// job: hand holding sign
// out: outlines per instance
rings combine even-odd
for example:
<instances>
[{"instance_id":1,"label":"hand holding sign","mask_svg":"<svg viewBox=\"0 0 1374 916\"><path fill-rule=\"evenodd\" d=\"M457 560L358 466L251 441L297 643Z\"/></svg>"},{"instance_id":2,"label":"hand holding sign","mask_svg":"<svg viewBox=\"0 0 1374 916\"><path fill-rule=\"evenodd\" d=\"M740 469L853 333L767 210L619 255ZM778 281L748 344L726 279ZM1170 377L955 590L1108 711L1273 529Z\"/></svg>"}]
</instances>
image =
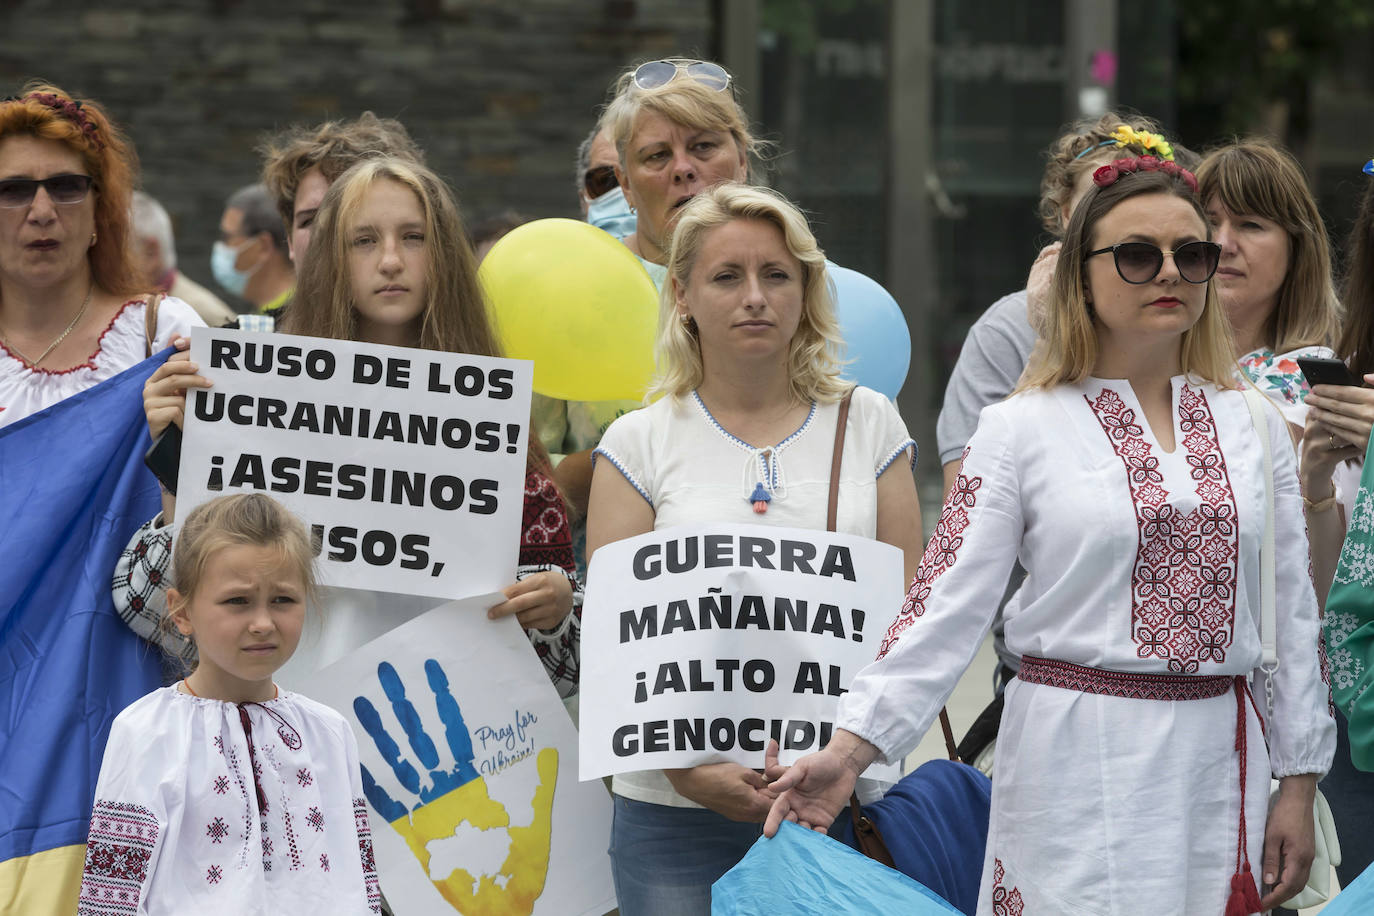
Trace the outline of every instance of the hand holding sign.
<instances>
[{"instance_id":1,"label":"hand holding sign","mask_svg":"<svg viewBox=\"0 0 1374 916\"><path fill-rule=\"evenodd\" d=\"M412 751L428 772L427 786L387 732L375 707L365 696L354 699L354 712L403 787L419 799L409 810L379 785L365 766L361 769L365 794L371 804L403 838L441 895L458 911L469 915L529 916L543 888L549 861L553 799L558 767L557 749L545 747L537 756L539 779L532 801L533 818L529 826L513 826L505 805L489 796L485 780L476 770L473 741L441 665L432 658L424 666L454 763L449 769L441 768L438 750L424 728L395 668L385 661L378 665L378 676L396 718L405 730ZM474 831L489 835L494 856L487 859L494 867L475 876L446 856L445 842Z\"/></svg>"}]
</instances>

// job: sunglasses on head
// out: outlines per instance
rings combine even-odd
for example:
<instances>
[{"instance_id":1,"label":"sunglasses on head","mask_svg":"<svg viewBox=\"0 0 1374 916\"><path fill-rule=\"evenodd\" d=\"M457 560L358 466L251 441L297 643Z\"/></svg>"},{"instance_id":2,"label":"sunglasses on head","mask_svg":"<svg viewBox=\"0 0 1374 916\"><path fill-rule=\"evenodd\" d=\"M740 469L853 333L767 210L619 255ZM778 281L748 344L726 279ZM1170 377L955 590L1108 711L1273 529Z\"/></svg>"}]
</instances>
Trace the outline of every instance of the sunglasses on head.
<instances>
[{"instance_id":1,"label":"sunglasses on head","mask_svg":"<svg viewBox=\"0 0 1374 916\"><path fill-rule=\"evenodd\" d=\"M60 205L73 205L84 201L94 181L90 176L79 174L62 174L40 180L28 179L9 179L0 181L0 208L16 208L28 206L33 200L40 186L45 190L53 203Z\"/></svg>"},{"instance_id":2,"label":"sunglasses on head","mask_svg":"<svg viewBox=\"0 0 1374 916\"><path fill-rule=\"evenodd\" d=\"M1198 240L1186 243L1171 251L1163 250L1154 244L1145 242L1126 242L1089 252L1084 260L1108 252L1113 253L1116 269L1121 279L1131 284L1144 284L1153 280L1162 269L1166 253L1172 257L1179 274L1185 281L1195 284L1207 283L1217 269L1221 247L1216 243Z\"/></svg>"},{"instance_id":3,"label":"sunglasses on head","mask_svg":"<svg viewBox=\"0 0 1374 916\"><path fill-rule=\"evenodd\" d=\"M721 66L712 62L690 59L664 59L643 64L636 69L633 76L633 81L636 87L642 90L648 90L660 87L674 80L681 73L685 73L688 78L716 91L723 91L730 85L731 75Z\"/></svg>"},{"instance_id":4,"label":"sunglasses on head","mask_svg":"<svg viewBox=\"0 0 1374 916\"><path fill-rule=\"evenodd\" d=\"M589 169L584 175L583 181L586 194L591 199L595 199L616 188L618 183L614 167L608 165Z\"/></svg>"}]
</instances>

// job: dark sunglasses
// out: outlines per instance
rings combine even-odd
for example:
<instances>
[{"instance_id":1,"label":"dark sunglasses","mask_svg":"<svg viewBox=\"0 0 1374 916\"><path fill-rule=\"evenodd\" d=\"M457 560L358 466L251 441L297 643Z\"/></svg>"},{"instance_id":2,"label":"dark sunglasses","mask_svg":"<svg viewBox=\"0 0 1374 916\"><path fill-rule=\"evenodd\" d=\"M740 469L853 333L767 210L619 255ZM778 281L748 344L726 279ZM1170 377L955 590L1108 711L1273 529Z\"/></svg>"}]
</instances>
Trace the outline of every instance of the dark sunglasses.
<instances>
[{"instance_id":1,"label":"dark sunglasses","mask_svg":"<svg viewBox=\"0 0 1374 916\"><path fill-rule=\"evenodd\" d=\"M1171 251L1163 250L1154 244L1143 242L1126 242L1089 252L1084 260L1108 252L1113 252L1116 269L1122 280L1132 284L1144 284L1153 280L1162 269L1165 254L1171 255L1179 274L1185 281L1195 284L1207 283L1217 269L1221 248L1217 243L1199 240L1186 243Z\"/></svg>"},{"instance_id":2,"label":"dark sunglasses","mask_svg":"<svg viewBox=\"0 0 1374 916\"><path fill-rule=\"evenodd\" d=\"M608 165L590 169L584 175L583 181L586 194L591 199L597 198L619 186L614 167Z\"/></svg>"},{"instance_id":3,"label":"dark sunglasses","mask_svg":"<svg viewBox=\"0 0 1374 916\"><path fill-rule=\"evenodd\" d=\"M643 64L636 69L633 76L634 85L643 91L660 87L674 80L681 73L685 73L687 77L716 91L723 91L730 85L731 75L721 66L712 62L692 59L664 59Z\"/></svg>"},{"instance_id":4,"label":"dark sunglasses","mask_svg":"<svg viewBox=\"0 0 1374 916\"><path fill-rule=\"evenodd\" d=\"M0 181L0 208L18 208L27 206L33 201L40 186L44 188L52 202L59 205L71 205L80 203L85 199L94 182L90 176L79 174L62 174L40 180L26 179L11 179Z\"/></svg>"}]
</instances>

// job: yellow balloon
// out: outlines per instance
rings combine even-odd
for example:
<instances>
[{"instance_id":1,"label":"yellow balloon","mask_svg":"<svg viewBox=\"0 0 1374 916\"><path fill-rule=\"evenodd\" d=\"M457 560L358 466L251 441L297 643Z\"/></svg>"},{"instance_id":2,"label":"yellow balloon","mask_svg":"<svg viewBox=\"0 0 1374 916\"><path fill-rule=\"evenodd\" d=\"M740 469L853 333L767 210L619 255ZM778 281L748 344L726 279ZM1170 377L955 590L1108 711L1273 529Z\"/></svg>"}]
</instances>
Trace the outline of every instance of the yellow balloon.
<instances>
[{"instance_id":1,"label":"yellow balloon","mask_svg":"<svg viewBox=\"0 0 1374 916\"><path fill-rule=\"evenodd\" d=\"M479 278L490 301L506 357L534 360L534 389L539 393L566 400L592 401L642 398L653 373L658 293L638 258L612 236L584 222L554 217L519 226L497 242L480 265Z\"/></svg>"}]
</instances>

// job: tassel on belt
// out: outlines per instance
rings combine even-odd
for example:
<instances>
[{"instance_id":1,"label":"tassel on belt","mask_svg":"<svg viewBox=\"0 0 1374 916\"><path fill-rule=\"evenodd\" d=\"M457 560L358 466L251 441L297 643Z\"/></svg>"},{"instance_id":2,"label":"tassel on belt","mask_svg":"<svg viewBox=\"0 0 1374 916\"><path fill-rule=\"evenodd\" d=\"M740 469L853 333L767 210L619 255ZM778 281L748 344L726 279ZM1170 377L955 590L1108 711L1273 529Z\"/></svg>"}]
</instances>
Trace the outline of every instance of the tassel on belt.
<instances>
[{"instance_id":1,"label":"tassel on belt","mask_svg":"<svg viewBox=\"0 0 1374 916\"><path fill-rule=\"evenodd\" d=\"M1231 878L1231 891L1225 910L1226 916L1242 916L1260 912L1260 899L1248 857L1245 812L1247 753L1245 707L1250 695L1245 677L1240 675L1185 675L1126 672L1082 666L1067 662L1024 655L1017 677L1025 682L1123 698L1169 701L1184 701L1214 698L1233 690L1237 707L1234 747L1238 755L1240 810L1237 840L1236 869Z\"/></svg>"}]
</instances>

